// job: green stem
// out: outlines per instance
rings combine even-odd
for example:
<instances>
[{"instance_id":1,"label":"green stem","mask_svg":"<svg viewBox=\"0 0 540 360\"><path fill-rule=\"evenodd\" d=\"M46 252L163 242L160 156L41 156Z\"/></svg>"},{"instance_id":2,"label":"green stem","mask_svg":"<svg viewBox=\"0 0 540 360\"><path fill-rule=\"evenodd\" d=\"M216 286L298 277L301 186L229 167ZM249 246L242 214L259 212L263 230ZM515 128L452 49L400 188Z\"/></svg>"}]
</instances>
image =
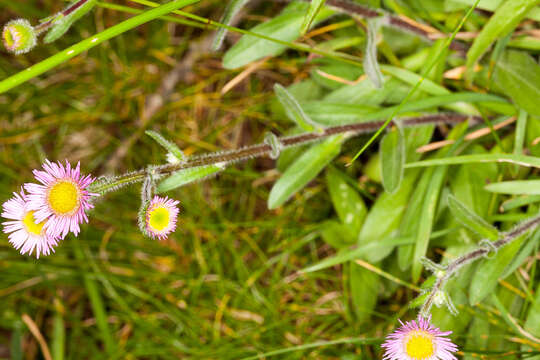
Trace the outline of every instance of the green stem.
<instances>
[{"instance_id":1,"label":"green stem","mask_svg":"<svg viewBox=\"0 0 540 360\"><path fill-rule=\"evenodd\" d=\"M0 82L0 94L5 92L51 69L83 52L88 50L101 43L145 23L185 6L198 2L198 0L174 0L148 11L144 13L133 17L101 32L70 47Z\"/></svg>"}]
</instances>

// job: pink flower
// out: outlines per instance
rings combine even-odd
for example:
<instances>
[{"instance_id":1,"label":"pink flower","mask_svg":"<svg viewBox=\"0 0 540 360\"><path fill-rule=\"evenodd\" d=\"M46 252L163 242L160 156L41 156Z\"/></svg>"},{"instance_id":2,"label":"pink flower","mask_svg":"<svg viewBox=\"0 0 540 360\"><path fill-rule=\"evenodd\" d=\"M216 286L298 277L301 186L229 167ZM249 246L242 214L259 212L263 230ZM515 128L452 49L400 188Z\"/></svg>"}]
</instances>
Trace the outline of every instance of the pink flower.
<instances>
[{"instance_id":1,"label":"pink flower","mask_svg":"<svg viewBox=\"0 0 540 360\"><path fill-rule=\"evenodd\" d=\"M450 341L446 336L452 333L450 331L446 332L442 332L430 323L431 317L425 318L419 316L417 320L408 321L404 324L400 321L402 326L393 333L387 336L386 342L381 345L386 350L382 360L458 360L452 353L458 350L457 346Z\"/></svg>"},{"instance_id":2,"label":"pink flower","mask_svg":"<svg viewBox=\"0 0 540 360\"><path fill-rule=\"evenodd\" d=\"M33 183L23 185L28 193L28 208L35 211L34 215L37 221L41 222L46 220L44 227L49 236L64 238L70 231L77 235L80 231L80 223L89 221L85 211L94 207L90 202L91 197L97 195L87 191L88 186L95 180L90 176L81 176L80 171L80 163L73 169L67 159L65 166L60 163L52 163L46 160L42 168L46 171L33 170L34 177L43 185Z\"/></svg>"},{"instance_id":3,"label":"pink flower","mask_svg":"<svg viewBox=\"0 0 540 360\"><path fill-rule=\"evenodd\" d=\"M166 237L176 229L177 216L179 211L176 206L180 203L178 201L163 197L155 196L151 201L146 211L145 222L145 227L149 235L153 238L158 238L163 241Z\"/></svg>"},{"instance_id":4,"label":"pink flower","mask_svg":"<svg viewBox=\"0 0 540 360\"><path fill-rule=\"evenodd\" d=\"M38 259L41 254L49 255L51 250L54 252L54 248L58 243L59 238L48 235L44 230L45 221L38 222L35 218L35 212L28 209L27 197L21 189L20 194L14 193L14 197L6 201L2 206L3 208L2 217L11 220L3 222L4 232L8 234L9 242L18 250L23 254L28 253L30 256L35 249L35 255Z\"/></svg>"}]
</instances>

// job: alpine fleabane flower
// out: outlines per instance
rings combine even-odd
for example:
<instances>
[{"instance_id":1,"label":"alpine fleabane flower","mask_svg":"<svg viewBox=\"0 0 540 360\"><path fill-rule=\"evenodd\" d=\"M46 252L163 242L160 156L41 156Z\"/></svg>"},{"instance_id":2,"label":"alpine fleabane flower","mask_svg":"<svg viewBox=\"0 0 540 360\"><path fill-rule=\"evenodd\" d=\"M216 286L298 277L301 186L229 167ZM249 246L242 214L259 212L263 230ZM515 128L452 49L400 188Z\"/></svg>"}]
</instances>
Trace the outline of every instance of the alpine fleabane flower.
<instances>
[{"instance_id":1,"label":"alpine fleabane flower","mask_svg":"<svg viewBox=\"0 0 540 360\"><path fill-rule=\"evenodd\" d=\"M3 211L1 215L9 221L3 221L4 233L8 233L9 242L18 250L23 254L31 255L34 251L35 256L39 258L41 254L45 255L49 255L50 253L58 243L58 238L48 235L44 229L45 221L36 221L34 211L28 209L27 196L21 189L20 194L14 193L14 197L6 201L3 205Z\"/></svg>"},{"instance_id":2,"label":"alpine fleabane flower","mask_svg":"<svg viewBox=\"0 0 540 360\"><path fill-rule=\"evenodd\" d=\"M431 317L425 318L419 316L417 320L413 320L405 323L400 322L402 326L393 333L387 336L385 343L381 346L385 349L383 360L458 360L452 353L458 350L456 345L451 342L446 336L452 333L450 331L446 332L442 332L430 323Z\"/></svg>"},{"instance_id":3,"label":"alpine fleabane flower","mask_svg":"<svg viewBox=\"0 0 540 360\"><path fill-rule=\"evenodd\" d=\"M166 239L168 235L176 229L177 216L179 211L177 206L180 202L164 197L154 196L146 210L145 219L145 228L149 236L153 238L158 238L161 240Z\"/></svg>"},{"instance_id":4,"label":"alpine fleabane flower","mask_svg":"<svg viewBox=\"0 0 540 360\"><path fill-rule=\"evenodd\" d=\"M48 235L64 238L70 231L77 235L80 231L80 224L89 220L85 212L94 207L90 202L91 197L98 195L88 192L88 186L95 180L89 175L84 176L80 174L80 163L73 169L67 160L64 166L61 162L54 163L47 160L43 165L43 170L33 170L34 177L42 184L25 184L25 189L28 193L28 209L35 211L34 216L38 222L46 221L44 227Z\"/></svg>"}]
</instances>

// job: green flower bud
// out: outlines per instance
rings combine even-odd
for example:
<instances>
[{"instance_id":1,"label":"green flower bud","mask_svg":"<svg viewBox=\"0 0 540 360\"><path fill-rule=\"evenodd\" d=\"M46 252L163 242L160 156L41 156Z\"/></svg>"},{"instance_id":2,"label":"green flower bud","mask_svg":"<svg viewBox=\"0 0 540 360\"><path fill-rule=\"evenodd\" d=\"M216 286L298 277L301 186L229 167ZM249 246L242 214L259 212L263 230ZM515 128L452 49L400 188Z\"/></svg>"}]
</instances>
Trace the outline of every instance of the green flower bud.
<instances>
[{"instance_id":1,"label":"green flower bud","mask_svg":"<svg viewBox=\"0 0 540 360\"><path fill-rule=\"evenodd\" d=\"M10 52L17 54L17 55L29 52L33 48L37 45L37 35L35 30L26 19L17 19L9 22L5 25L2 34L2 38L6 49Z\"/></svg>"}]
</instances>

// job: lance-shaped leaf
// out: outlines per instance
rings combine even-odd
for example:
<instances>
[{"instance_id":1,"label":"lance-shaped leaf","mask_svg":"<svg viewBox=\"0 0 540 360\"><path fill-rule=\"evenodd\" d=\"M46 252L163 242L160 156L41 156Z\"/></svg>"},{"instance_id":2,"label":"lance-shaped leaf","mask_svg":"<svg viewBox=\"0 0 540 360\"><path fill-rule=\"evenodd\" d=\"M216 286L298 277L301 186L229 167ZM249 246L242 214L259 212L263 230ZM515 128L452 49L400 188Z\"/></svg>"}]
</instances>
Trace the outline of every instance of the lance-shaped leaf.
<instances>
[{"instance_id":1,"label":"lance-shaped leaf","mask_svg":"<svg viewBox=\"0 0 540 360\"><path fill-rule=\"evenodd\" d=\"M231 48L227 52L223 58L223 66L228 69L233 69L238 68L267 56L277 56L288 48L286 42L290 42L296 40L300 35L300 30L309 4L305 3L291 3L281 14L266 22L258 25L251 29L251 32L278 40L280 42L276 42L249 35L245 35ZM326 19L333 14L333 11L323 7L314 19L313 24Z\"/></svg>"},{"instance_id":2,"label":"lance-shaped leaf","mask_svg":"<svg viewBox=\"0 0 540 360\"><path fill-rule=\"evenodd\" d=\"M385 191L391 194L395 193L399 188L403 177L406 152L404 135L401 126L398 125L383 137L380 147L381 151L381 169L382 181Z\"/></svg>"},{"instance_id":3,"label":"lance-shaped leaf","mask_svg":"<svg viewBox=\"0 0 540 360\"><path fill-rule=\"evenodd\" d=\"M316 16L324 4L326 0L311 0L311 2L307 13L304 19L300 32L301 35L304 35L311 26Z\"/></svg>"},{"instance_id":4,"label":"lance-shaped leaf","mask_svg":"<svg viewBox=\"0 0 540 360\"><path fill-rule=\"evenodd\" d=\"M366 48L363 62L364 70L368 77L377 89L381 88L384 80L377 59L377 36L380 26L380 21L379 17L374 19L368 19L368 26Z\"/></svg>"},{"instance_id":5,"label":"lance-shaped leaf","mask_svg":"<svg viewBox=\"0 0 540 360\"><path fill-rule=\"evenodd\" d=\"M487 50L495 40L507 34L513 30L525 16L531 8L538 4L538 0L513 0L503 2L497 9L495 13L483 28L480 33L475 39L467 54L467 69L472 72L474 65Z\"/></svg>"},{"instance_id":6,"label":"lance-shaped leaf","mask_svg":"<svg viewBox=\"0 0 540 360\"><path fill-rule=\"evenodd\" d=\"M517 51L509 51L504 53L496 65L494 77L495 82L501 90L506 94L520 107L532 115L536 115L540 114L540 103L538 100L540 97L540 65L529 55L523 52Z\"/></svg>"},{"instance_id":7,"label":"lance-shaped leaf","mask_svg":"<svg viewBox=\"0 0 540 360\"><path fill-rule=\"evenodd\" d=\"M170 176L166 178L158 184L157 188L157 192L162 193L179 187L187 184L205 179L211 176L215 175L219 172L225 169L225 166L218 164L213 164L215 165L210 165L191 168L180 170L174 173Z\"/></svg>"},{"instance_id":8,"label":"lance-shaped leaf","mask_svg":"<svg viewBox=\"0 0 540 360\"><path fill-rule=\"evenodd\" d=\"M274 90L277 98L284 108L288 117L292 120L296 122L303 130L308 131L315 131L322 132L323 128L317 124L307 115L298 102L291 93L287 91L284 87L279 84L274 84Z\"/></svg>"},{"instance_id":9,"label":"lance-shaped leaf","mask_svg":"<svg viewBox=\"0 0 540 360\"><path fill-rule=\"evenodd\" d=\"M447 198L448 205L450 210L456 219L467 228L477 233L482 237L493 241L499 239L500 235L498 230L478 215L468 208L454 196L449 194Z\"/></svg>"},{"instance_id":10,"label":"lance-shaped leaf","mask_svg":"<svg viewBox=\"0 0 540 360\"><path fill-rule=\"evenodd\" d=\"M173 143L164 138L162 135L157 132L150 130L148 130L144 132L162 146L179 161L184 160L185 156L183 153L176 144Z\"/></svg>"},{"instance_id":11,"label":"lance-shaped leaf","mask_svg":"<svg viewBox=\"0 0 540 360\"><path fill-rule=\"evenodd\" d=\"M245 5L249 0L231 0L228 4L222 17L220 23L227 25L231 25L232 21L239 12ZM212 50L216 51L220 49L228 31L225 27L222 27L217 30L216 35L213 41L212 46Z\"/></svg>"},{"instance_id":12,"label":"lance-shaped leaf","mask_svg":"<svg viewBox=\"0 0 540 360\"><path fill-rule=\"evenodd\" d=\"M268 205L269 209L274 209L280 206L284 203L294 194L301 189L308 183L338 155L341 149L341 145L346 136L342 135L336 135L328 139L321 143L314 145L305 152L293 163L288 167L280 178L274 185L270 193L268 200Z\"/></svg>"},{"instance_id":13,"label":"lance-shaped leaf","mask_svg":"<svg viewBox=\"0 0 540 360\"><path fill-rule=\"evenodd\" d=\"M54 21L52 27L44 38L44 42L48 43L52 42L56 40L66 33L73 24L83 16L89 12L96 4L98 0L89 0L85 2L84 0L78 0L69 5L63 12L69 12L69 14L65 16L60 14Z\"/></svg>"},{"instance_id":14,"label":"lance-shaped leaf","mask_svg":"<svg viewBox=\"0 0 540 360\"><path fill-rule=\"evenodd\" d=\"M508 194L519 194L536 195L540 195L540 180L516 180L514 181L508 181L489 184L485 186L485 189L490 192Z\"/></svg>"}]
</instances>

